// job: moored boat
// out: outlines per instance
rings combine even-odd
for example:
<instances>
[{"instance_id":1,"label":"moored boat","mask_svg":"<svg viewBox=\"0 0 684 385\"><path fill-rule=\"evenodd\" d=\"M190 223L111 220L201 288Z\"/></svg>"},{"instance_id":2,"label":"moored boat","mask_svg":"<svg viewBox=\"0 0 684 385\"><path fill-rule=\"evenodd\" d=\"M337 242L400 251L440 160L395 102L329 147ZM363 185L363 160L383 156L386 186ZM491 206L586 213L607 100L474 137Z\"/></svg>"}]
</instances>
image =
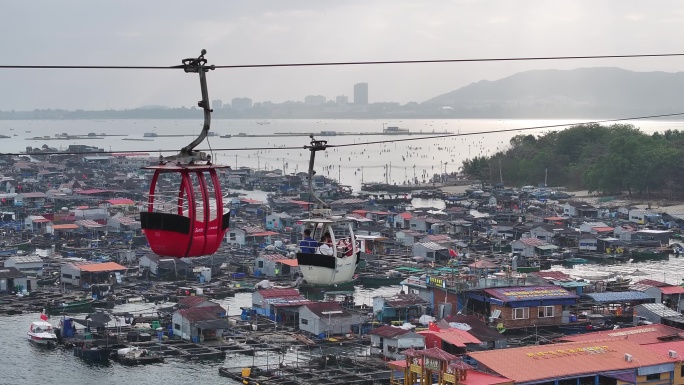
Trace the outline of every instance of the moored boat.
<instances>
[{"instance_id":1,"label":"moored boat","mask_svg":"<svg viewBox=\"0 0 684 385\"><path fill-rule=\"evenodd\" d=\"M82 300L65 303L57 304L49 304L47 308L48 315L49 314L78 313L87 312L91 311L93 306L94 299L90 298L88 299Z\"/></svg>"},{"instance_id":2,"label":"moored boat","mask_svg":"<svg viewBox=\"0 0 684 385\"><path fill-rule=\"evenodd\" d=\"M45 321L35 321L31 323L29 331L27 335L28 340L33 343L40 345L51 346L55 346L57 342L57 337L53 330L53 328L51 324Z\"/></svg>"}]
</instances>

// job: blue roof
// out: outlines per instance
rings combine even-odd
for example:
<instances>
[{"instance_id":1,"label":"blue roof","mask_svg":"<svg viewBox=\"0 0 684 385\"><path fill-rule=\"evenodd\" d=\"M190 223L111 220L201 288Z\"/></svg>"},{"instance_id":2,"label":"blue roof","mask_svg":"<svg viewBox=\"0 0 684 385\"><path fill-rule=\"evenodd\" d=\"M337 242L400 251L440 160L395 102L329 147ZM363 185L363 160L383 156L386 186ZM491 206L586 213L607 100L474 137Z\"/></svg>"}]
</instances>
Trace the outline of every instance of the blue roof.
<instances>
[{"instance_id":1,"label":"blue roof","mask_svg":"<svg viewBox=\"0 0 684 385\"><path fill-rule=\"evenodd\" d=\"M626 291L622 292L615 292L591 293L586 295L596 302L600 302L605 303L626 301L643 300L653 299L644 293L636 291Z\"/></svg>"}]
</instances>

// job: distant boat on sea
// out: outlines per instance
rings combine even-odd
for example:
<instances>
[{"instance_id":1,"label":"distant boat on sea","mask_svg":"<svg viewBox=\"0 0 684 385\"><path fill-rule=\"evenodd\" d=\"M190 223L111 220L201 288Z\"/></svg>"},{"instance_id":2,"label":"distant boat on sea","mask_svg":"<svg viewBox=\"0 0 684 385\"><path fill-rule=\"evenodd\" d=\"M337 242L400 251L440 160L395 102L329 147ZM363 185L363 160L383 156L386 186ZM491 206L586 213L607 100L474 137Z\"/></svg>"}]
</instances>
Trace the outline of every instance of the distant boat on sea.
<instances>
[{"instance_id":1,"label":"distant boat on sea","mask_svg":"<svg viewBox=\"0 0 684 385\"><path fill-rule=\"evenodd\" d=\"M267 125L271 123L270 121L257 121L256 123L259 125Z\"/></svg>"}]
</instances>

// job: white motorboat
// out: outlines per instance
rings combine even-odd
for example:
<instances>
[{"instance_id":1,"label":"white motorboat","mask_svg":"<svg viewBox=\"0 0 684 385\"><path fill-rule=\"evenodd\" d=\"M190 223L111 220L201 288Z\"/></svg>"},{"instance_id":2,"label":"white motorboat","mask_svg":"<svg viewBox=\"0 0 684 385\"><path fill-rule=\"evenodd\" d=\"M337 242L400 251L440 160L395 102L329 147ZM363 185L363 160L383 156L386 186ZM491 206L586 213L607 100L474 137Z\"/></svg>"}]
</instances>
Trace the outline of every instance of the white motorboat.
<instances>
[{"instance_id":1,"label":"white motorboat","mask_svg":"<svg viewBox=\"0 0 684 385\"><path fill-rule=\"evenodd\" d=\"M31 323L29 332L28 333L28 341L41 345L56 345L57 339L52 326L50 323L43 321L35 321Z\"/></svg>"}]
</instances>

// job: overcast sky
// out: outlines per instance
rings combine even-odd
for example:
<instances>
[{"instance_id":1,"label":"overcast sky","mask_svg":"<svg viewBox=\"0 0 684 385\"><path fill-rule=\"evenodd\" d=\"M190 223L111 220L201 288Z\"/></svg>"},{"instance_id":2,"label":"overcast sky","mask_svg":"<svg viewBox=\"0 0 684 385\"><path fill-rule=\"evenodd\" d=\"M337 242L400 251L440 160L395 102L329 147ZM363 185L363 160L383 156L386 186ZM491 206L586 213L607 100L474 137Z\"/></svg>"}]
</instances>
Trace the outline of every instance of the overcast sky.
<instances>
[{"instance_id":1,"label":"overcast sky","mask_svg":"<svg viewBox=\"0 0 684 385\"><path fill-rule=\"evenodd\" d=\"M59 65L179 65L181 58L197 56L202 48L207 49L209 62L217 65L307 62L445 59L495 57L659 53L683 52L681 38L684 34L684 1L575 0L571 1L477 0L470 1L386 0L305 1L283 0L257 1L100 0L3 1L0 16L0 64ZM677 58L457 64L438 64L217 70L209 73L209 98L227 101L235 97L248 97L256 101L302 100L306 95L349 96L351 102L353 83L369 82L369 101L420 102L483 79L494 80L528 69L612 66L641 71L681 71L684 59ZM47 108L88 109L131 108L143 105L191 106L200 98L198 76L176 71L96 70L0 70L0 110Z\"/></svg>"}]
</instances>

